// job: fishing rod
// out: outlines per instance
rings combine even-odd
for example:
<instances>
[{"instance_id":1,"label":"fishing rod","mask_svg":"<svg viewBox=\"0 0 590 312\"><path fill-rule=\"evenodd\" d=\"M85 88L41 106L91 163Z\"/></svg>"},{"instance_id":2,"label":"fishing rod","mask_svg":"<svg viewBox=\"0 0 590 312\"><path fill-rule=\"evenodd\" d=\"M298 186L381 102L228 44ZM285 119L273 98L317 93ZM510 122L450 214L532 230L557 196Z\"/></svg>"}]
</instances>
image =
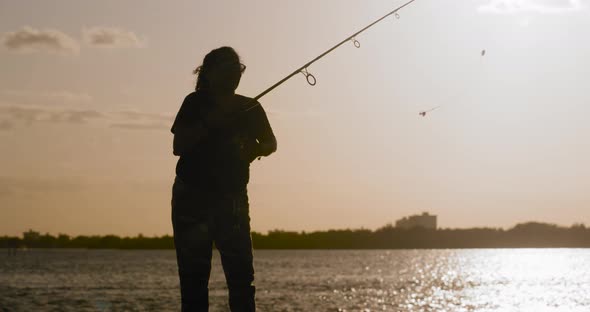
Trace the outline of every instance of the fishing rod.
<instances>
[{"instance_id":1,"label":"fishing rod","mask_svg":"<svg viewBox=\"0 0 590 312\"><path fill-rule=\"evenodd\" d=\"M386 18L392 15L399 19L398 11L399 11L416 0L411 0L409 1L390 12L348 37L339 43L318 56L304 65L300 67L287 76L276 83L255 97L252 101L256 103L244 110L246 112L260 105L261 104L256 101L294 76L300 73L304 75L309 85L315 86L317 81L314 75L307 70L308 67L345 43L351 41L356 48L360 48L360 42L355 38L360 34L369 28Z\"/></svg>"}]
</instances>

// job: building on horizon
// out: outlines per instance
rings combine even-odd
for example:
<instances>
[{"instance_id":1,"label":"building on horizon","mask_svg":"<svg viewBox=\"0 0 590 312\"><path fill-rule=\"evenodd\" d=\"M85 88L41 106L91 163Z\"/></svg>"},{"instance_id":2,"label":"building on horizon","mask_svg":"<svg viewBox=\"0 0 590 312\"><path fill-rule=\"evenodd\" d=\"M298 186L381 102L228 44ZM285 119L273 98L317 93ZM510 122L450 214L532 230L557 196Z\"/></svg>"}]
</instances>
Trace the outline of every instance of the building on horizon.
<instances>
[{"instance_id":1,"label":"building on horizon","mask_svg":"<svg viewBox=\"0 0 590 312\"><path fill-rule=\"evenodd\" d=\"M27 230L29 231L23 232L23 240L28 241L36 241L40 239L41 235L39 232L34 231L31 229Z\"/></svg>"},{"instance_id":2,"label":"building on horizon","mask_svg":"<svg viewBox=\"0 0 590 312\"><path fill-rule=\"evenodd\" d=\"M418 227L421 227L427 229L437 229L437 215L431 215L427 212L424 212L420 215L414 215L397 220L395 226L396 228L407 229Z\"/></svg>"}]
</instances>

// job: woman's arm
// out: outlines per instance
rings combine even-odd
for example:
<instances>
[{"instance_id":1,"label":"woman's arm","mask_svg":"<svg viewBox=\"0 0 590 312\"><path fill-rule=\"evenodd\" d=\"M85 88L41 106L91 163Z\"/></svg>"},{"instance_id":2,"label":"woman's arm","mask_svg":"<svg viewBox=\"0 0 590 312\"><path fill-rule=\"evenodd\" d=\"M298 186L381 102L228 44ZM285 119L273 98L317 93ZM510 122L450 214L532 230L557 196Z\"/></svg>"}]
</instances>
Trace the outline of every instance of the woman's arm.
<instances>
[{"instance_id":1,"label":"woman's arm","mask_svg":"<svg viewBox=\"0 0 590 312\"><path fill-rule=\"evenodd\" d=\"M191 150L201 139L207 135L207 131L201 122L190 125L177 125L175 129L173 141L173 154L176 156L183 156L187 152Z\"/></svg>"},{"instance_id":2,"label":"woman's arm","mask_svg":"<svg viewBox=\"0 0 590 312\"><path fill-rule=\"evenodd\" d=\"M253 159L257 157L264 156L268 156L273 153L277 150L277 141L265 112L262 106L258 105L254 110L255 121L254 128L257 142Z\"/></svg>"},{"instance_id":3,"label":"woman's arm","mask_svg":"<svg viewBox=\"0 0 590 312\"><path fill-rule=\"evenodd\" d=\"M173 142L173 154L176 156L182 156L193 148L207 133L206 127L200 119L199 108L200 102L196 93L192 93L186 96L175 118L171 131L174 135Z\"/></svg>"},{"instance_id":4,"label":"woman's arm","mask_svg":"<svg viewBox=\"0 0 590 312\"><path fill-rule=\"evenodd\" d=\"M259 138L258 141L258 156L268 156L273 153L277 150L277 142L275 137L273 134L273 136L265 138Z\"/></svg>"},{"instance_id":5,"label":"woman's arm","mask_svg":"<svg viewBox=\"0 0 590 312\"><path fill-rule=\"evenodd\" d=\"M188 124L188 119L178 118L171 131L174 133L173 148L173 155L180 156L194 148L195 145L212 132L229 125L232 119L218 107L215 107L197 120L193 120Z\"/></svg>"}]
</instances>

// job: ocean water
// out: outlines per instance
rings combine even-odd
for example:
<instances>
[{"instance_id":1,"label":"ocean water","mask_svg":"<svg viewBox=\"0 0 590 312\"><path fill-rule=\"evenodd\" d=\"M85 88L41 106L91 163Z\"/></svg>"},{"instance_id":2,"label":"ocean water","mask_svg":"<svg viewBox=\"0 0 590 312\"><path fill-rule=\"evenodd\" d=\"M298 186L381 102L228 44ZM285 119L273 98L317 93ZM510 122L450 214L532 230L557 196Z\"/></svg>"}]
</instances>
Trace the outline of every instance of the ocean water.
<instances>
[{"instance_id":1,"label":"ocean water","mask_svg":"<svg viewBox=\"0 0 590 312\"><path fill-rule=\"evenodd\" d=\"M473 249L463 250L255 250L257 305L259 311L533 311L590 311L590 249ZM28 250L10 256L6 250L0 250L0 311L179 311L179 289L174 251L68 250ZM215 253L210 288L211 311L227 311L227 291L218 255Z\"/></svg>"}]
</instances>

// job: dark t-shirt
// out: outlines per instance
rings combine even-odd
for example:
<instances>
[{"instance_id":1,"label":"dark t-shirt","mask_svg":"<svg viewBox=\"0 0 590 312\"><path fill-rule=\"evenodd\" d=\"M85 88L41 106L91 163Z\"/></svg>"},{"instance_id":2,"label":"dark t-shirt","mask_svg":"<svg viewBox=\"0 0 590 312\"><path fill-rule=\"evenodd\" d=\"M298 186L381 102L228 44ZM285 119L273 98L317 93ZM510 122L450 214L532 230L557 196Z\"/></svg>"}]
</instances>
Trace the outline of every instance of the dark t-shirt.
<instances>
[{"instance_id":1,"label":"dark t-shirt","mask_svg":"<svg viewBox=\"0 0 590 312\"><path fill-rule=\"evenodd\" d=\"M179 158L176 168L176 175L185 182L209 191L222 192L237 192L245 189L249 180L249 160L245 159L240 150L246 144L257 145L257 141L264 142L275 138L265 112L261 105L257 105L256 107L246 112L239 113L228 125L220 128L208 129L207 135L188 151ZM186 97L177 115L171 130L174 134L176 125L188 125L203 121L205 116L213 109L213 102L204 92L193 92ZM251 98L235 94L235 99L240 107L241 112L255 103Z\"/></svg>"}]
</instances>

